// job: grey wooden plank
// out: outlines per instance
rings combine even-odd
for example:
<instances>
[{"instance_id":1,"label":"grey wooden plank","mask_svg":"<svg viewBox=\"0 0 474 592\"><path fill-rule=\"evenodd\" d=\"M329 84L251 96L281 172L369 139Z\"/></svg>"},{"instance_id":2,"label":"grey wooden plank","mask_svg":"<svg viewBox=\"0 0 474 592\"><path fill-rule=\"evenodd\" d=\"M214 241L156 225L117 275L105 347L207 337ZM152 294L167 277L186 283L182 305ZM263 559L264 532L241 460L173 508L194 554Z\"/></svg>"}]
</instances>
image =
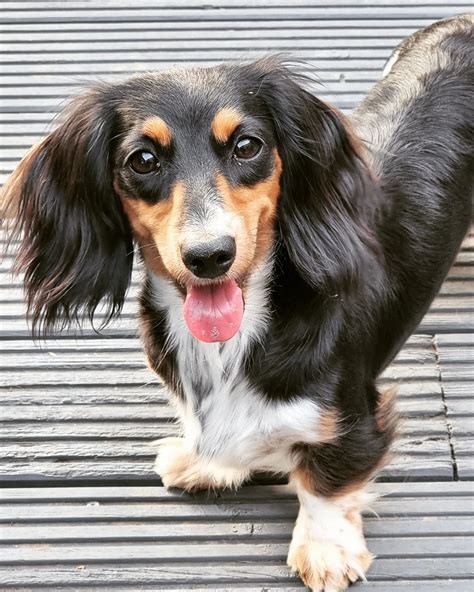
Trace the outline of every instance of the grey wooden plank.
<instances>
[{"instance_id":1,"label":"grey wooden plank","mask_svg":"<svg viewBox=\"0 0 474 592\"><path fill-rule=\"evenodd\" d=\"M140 41L157 41L157 34L159 30L159 39L164 42L182 40L192 43L207 37L210 41L231 40L249 40L251 44L255 41L293 39L295 43L304 42L317 42L323 39L348 40L373 40L384 41L393 47L416 30L416 26L405 26L395 27L381 31L373 27L373 21L353 28L338 26L338 23L326 28L316 21L311 21L295 36L294 28L282 28L281 22L276 22L274 28L258 27L258 40L255 35L256 27L242 28L232 23L214 28L200 28L199 24L191 29L187 26L179 27L164 23L153 23L150 28L140 27ZM68 43L74 48L90 42L104 42L104 36L108 41L116 43L127 42L136 34L136 29L108 30L95 31L85 28L84 30L72 31L57 30L46 32L44 30L30 31L4 30L2 40L2 51L9 51L13 49L30 50L35 47L40 50L45 47L52 48L59 44Z\"/></svg>"},{"instance_id":2,"label":"grey wooden plank","mask_svg":"<svg viewBox=\"0 0 474 592\"><path fill-rule=\"evenodd\" d=\"M456 460L457 473L459 478L472 480L474 477L474 434L470 436L460 436L454 431L452 442ZM470 418L472 422L474 422L474 418Z\"/></svg>"},{"instance_id":3,"label":"grey wooden plank","mask_svg":"<svg viewBox=\"0 0 474 592\"><path fill-rule=\"evenodd\" d=\"M200 562L196 565L179 562L162 567L149 563L134 565L123 564L119 568L106 564L87 564L75 569L65 566L54 566L54 570L47 566L4 568L0 568L0 581L6 589L13 586L45 587L67 585L103 585L112 586L119 582L129 586L140 586L148 584L175 586L183 585L188 587L198 585L204 586L213 585L218 587L240 583L271 584L275 582L298 584L297 578L289 573L284 561L260 563L256 560L233 563L220 562L212 563ZM446 557L442 562L437 558L421 558L410 560L403 558L377 559L367 576L372 581L390 581L393 591L393 581L399 581L401 573L406 580L421 579L430 573L431 579L443 578L469 582L473 574L471 564L463 557ZM429 589L434 590L432 581Z\"/></svg>"},{"instance_id":4,"label":"grey wooden plank","mask_svg":"<svg viewBox=\"0 0 474 592\"><path fill-rule=\"evenodd\" d=\"M0 388L0 399L3 405L27 405L31 404L60 405L99 405L114 404L119 405L138 404L166 404L168 400L165 390L154 384L147 387L143 386L133 387L129 385L123 388L100 385L69 387L62 385L45 388L24 387L6 390Z\"/></svg>"},{"instance_id":5,"label":"grey wooden plank","mask_svg":"<svg viewBox=\"0 0 474 592\"><path fill-rule=\"evenodd\" d=\"M460 479L467 479L472 480L474 477L474 457L471 450L471 454L465 456L459 455L456 459L458 474Z\"/></svg>"},{"instance_id":6,"label":"grey wooden plank","mask_svg":"<svg viewBox=\"0 0 474 592\"><path fill-rule=\"evenodd\" d=\"M462 436L474 436L474 418L471 416L456 415L454 414L449 417L449 423L452 429L454 440L455 443L457 437Z\"/></svg>"},{"instance_id":7,"label":"grey wooden plank","mask_svg":"<svg viewBox=\"0 0 474 592\"><path fill-rule=\"evenodd\" d=\"M474 281L474 266L460 263L459 265L455 264L449 272L448 277L454 280L460 280L458 279Z\"/></svg>"},{"instance_id":8,"label":"grey wooden plank","mask_svg":"<svg viewBox=\"0 0 474 592\"><path fill-rule=\"evenodd\" d=\"M162 404L131 405L127 407L110 404L93 406L86 405L80 406L67 405L49 406L40 405L16 406L6 406L2 412L2 419L3 423L19 421L30 421L34 422L87 420L94 421L115 420L129 421L167 419L174 417L174 413L169 406Z\"/></svg>"},{"instance_id":9,"label":"grey wooden plank","mask_svg":"<svg viewBox=\"0 0 474 592\"><path fill-rule=\"evenodd\" d=\"M3 9L0 23L33 22L40 23L85 22L105 22L109 21L136 22L164 19L171 21L183 21L202 20L203 14L207 21L232 19L261 20L283 18L288 20L299 19L319 19L323 20L361 18L408 18L420 16L420 7L416 5L393 3L386 5L373 4L368 6L354 3L341 6L327 2L316 5L311 3L301 7L284 3L271 9L267 6L248 5L244 8L228 8L223 4L218 5L219 10L204 10L189 8L156 8L152 6L133 9L126 5L117 4L112 8L101 8L97 5L88 7L86 11L68 8L65 12L56 10L42 11L33 8L25 13L14 9ZM433 6L431 2L423 6L423 17L435 19L451 16L466 9L469 5L458 1L454 4ZM291 11L287 10L291 5Z\"/></svg>"},{"instance_id":10,"label":"grey wooden plank","mask_svg":"<svg viewBox=\"0 0 474 592\"><path fill-rule=\"evenodd\" d=\"M93 500L101 502L109 502L138 501L155 503L184 497L162 487L150 486L122 486L118 488L107 486L91 486L77 488L65 486L32 488L26 487L0 489L0 503L29 503L86 502ZM434 485L430 482L406 482L402 483L375 483L371 485L371 489L375 495L374 503L378 503L381 499L422 498L456 497L467 498L474 494L474 484L458 482L456 483L438 482ZM219 500L225 499L236 500L257 500L294 499L294 494L287 485L247 485L235 491L231 490L223 490L216 494L204 492L183 495L188 499ZM369 512L367 518L377 516Z\"/></svg>"},{"instance_id":11,"label":"grey wooden plank","mask_svg":"<svg viewBox=\"0 0 474 592\"><path fill-rule=\"evenodd\" d=\"M369 581L362 584L354 584L352 589L369 590L373 592L451 592L470 591L472 582L466 579L444 580L422 580L393 581ZM259 584L246 584L236 583L230 584L220 583L208 584L204 587L193 585L192 592L301 592L308 589L296 581L289 583L285 581L279 582L266 582L263 586ZM130 585L117 582L111 583L107 582L107 590L125 591L130 592ZM140 582L140 590L151 590L157 592L156 584ZM90 587L81 583L80 592L97 592L97 586ZM177 588L159 585L160 592L176 592ZM14 586L15 592L31 592L31 586L27 588ZM12 588L4 588L8 591Z\"/></svg>"},{"instance_id":12,"label":"grey wooden plank","mask_svg":"<svg viewBox=\"0 0 474 592\"><path fill-rule=\"evenodd\" d=\"M474 336L467 334L468 335L455 333L453 334L445 334L437 336L436 341L438 345L440 355L446 355L452 347L459 347L463 348L465 347L469 348L474 347Z\"/></svg>"},{"instance_id":13,"label":"grey wooden plank","mask_svg":"<svg viewBox=\"0 0 474 592\"><path fill-rule=\"evenodd\" d=\"M116 339L107 339L99 338L86 340L66 339L60 341L52 339L38 343L34 343L31 339L22 339L6 342L0 342L0 354L3 360L8 360L9 357L14 356L15 358L23 353L33 353L35 361L41 356L62 355L70 356L77 355L88 357L89 356L106 356L116 354L127 354L127 360L129 355L140 356L144 359L143 349L139 339L130 340ZM414 348L406 349L414 358L419 350ZM419 353L422 357L423 352Z\"/></svg>"},{"instance_id":14,"label":"grey wooden plank","mask_svg":"<svg viewBox=\"0 0 474 592\"><path fill-rule=\"evenodd\" d=\"M457 398L473 397L474 389L474 381L466 380L458 381L454 380L447 382L443 382L443 392L450 402L451 401Z\"/></svg>"},{"instance_id":15,"label":"grey wooden plank","mask_svg":"<svg viewBox=\"0 0 474 592\"><path fill-rule=\"evenodd\" d=\"M448 409L448 417L459 416L472 417L474 422L474 399L472 396L466 399L464 398L456 399L448 398L446 402ZM471 394L474 394L473 390Z\"/></svg>"},{"instance_id":16,"label":"grey wooden plank","mask_svg":"<svg viewBox=\"0 0 474 592\"><path fill-rule=\"evenodd\" d=\"M64 462L77 459L89 459L93 461L103 458L109 459L114 458L118 460L125 458L153 461L156 454L156 445L152 445L151 440L117 440L106 442L98 440L84 442L72 441L58 442L52 447L50 442L45 443L33 442L8 442L3 445L0 454L1 461L15 460L19 461L40 460L49 460L53 461L58 459Z\"/></svg>"},{"instance_id":17,"label":"grey wooden plank","mask_svg":"<svg viewBox=\"0 0 474 592\"><path fill-rule=\"evenodd\" d=\"M441 287L440 291L440 295L460 295L464 296L473 297L474 295L474 283L472 279L462 280L448 278Z\"/></svg>"},{"instance_id":18,"label":"grey wooden plank","mask_svg":"<svg viewBox=\"0 0 474 592\"><path fill-rule=\"evenodd\" d=\"M0 440L31 441L52 441L54 446L54 440L72 440L76 441L100 438L105 440L120 439L144 439L142 438L156 439L163 435L176 435L176 427L162 420L146 421L135 421L128 419L124 421L84 421L79 419L78 421L68 421L64 422L50 421L44 423L21 421L10 423L0 423ZM431 420L424 431L436 436L440 435L446 427L440 420L436 421ZM423 427L427 423L425 419L423 423L418 420L414 425L417 435L421 434Z\"/></svg>"},{"instance_id":19,"label":"grey wooden plank","mask_svg":"<svg viewBox=\"0 0 474 592\"><path fill-rule=\"evenodd\" d=\"M238 521L256 519L260 521L296 518L298 507L298 503L294 497L283 496L280 500L277 496L256 501L254 494L246 499L240 499L238 494L221 499L206 501L206 496L191 496L178 493L171 497L164 503L144 503L124 501L116 504L96 503L93 498L87 504L60 503L61 512L58 513L58 504L37 504L30 502L24 505L0 503L0 522L6 523L77 522L85 523L115 520L129 521L144 520L168 521L173 520L200 520L201 518L218 521L231 519ZM381 498L374 502L374 510L380 518L387 516L398 517L418 516L427 518L433 516L474 516L474 505L472 495L452 496L447 493L443 496L425 497ZM456 485L451 483L452 488L455 492Z\"/></svg>"},{"instance_id":20,"label":"grey wooden plank","mask_svg":"<svg viewBox=\"0 0 474 592\"><path fill-rule=\"evenodd\" d=\"M2 462L0 468L0 482L7 483L23 481L32 482L44 480L65 482L65 480L76 481L93 481L126 482L130 480L136 480L159 483L158 476L152 470L153 464L151 460L142 460L138 458L127 458L125 459L96 459L71 461L51 460L27 460L11 463ZM444 475L444 466L440 461L440 467L441 479Z\"/></svg>"},{"instance_id":21,"label":"grey wooden plank","mask_svg":"<svg viewBox=\"0 0 474 592\"><path fill-rule=\"evenodd\" d=\"M74 41L67 39L58 43L24 42L11 42L7 44L2 44L1 55L7 58L11 55L21 55L28 56L40 51L46 55L50 54L55 55L59 51L67 55L88 56L95 53L106 56L111 53L155 52L183 51L183 40L187 41L185 51L190 53L194 51L236 51L235 42L236 36L231 34L222 35L215 38L209 36L197 38L184 32L180 35L174 33L168 37L160 35L159 39L154 38L150 35L148 39L137 39L120 37L116 39L99 40L89 39L87 43ZM238 40L251 38L251 52L257 52L261 50L279 52L291 50L291 52L308 49L319 51L327 49L327 38L313 37L306 38L290 36L255 37L247 33L247 35L237 36ZM331 49L341 49L350 51L354 49L367 49L367 39L353 36L337 35L331 30ZM401 41L403 37L398 35L396 39L377 36L369 39L372 48L390 50Z\"/></svg>"},{"instance_id":22,"label":"grey wooden plank","mask_svg":"<svg viewBox=\"0 0 474 592\"><path fill-rule=\"evenodd\" d=\"M171 562L185 561L191 563L195 562L230 561L240 562L257 561L262 563L268 560L285 561L288 550L287 542L270 541L246 543L227 542L222 540L217 543L212 542L197 544L181 541L177 543L167 542L163 544L156 542L151 544L139 543L115 545L113 544L93 543L77 545L64 543L41 546L32 550L30 545L0 546L0 565L22 565L34 562L35 565L50 564L62 565L93 562L129 563L153 561L157 564L168 566ZM441 546L439 537L427 537L373 538L370 542L370 549L380 559L395 556L405 558L424 556L432 558L445 558L449 555L474 557L473 541L471 537L443 537Z\"/></svg>"},{"instance_id":23,"label":"grey wooden plank","mask_svg":"<svg viewBox=\"0 0 474 592\"><path fill-rule=\"evenodd\" d=\"M465 335L469 339L461 345L453 345L442 347L438 346L439 356L440 361L444 369L444 364L453 364L460 370L462 364L472 365L474 362L474 335L470 334Z\"/></svg>"},{"instance_id":24,"label":"grey wooden plank","mask_svg":"<svg viewBox=\"0 0 474 592\"><path fill-rule=\"evenodd\" d=\"M34 8L42 11L72 9L92 10L112 8L118 8L125 9L130 7L117 0L105 0L99 5L91 5L90 0L66 0L42 1L39 6L36 0L4 0L5 8L19 10L30 10ZM249 8L242 0L226 0L224 4L221 0L211 0L203 7L201 0L188 0L181 6L187 8L210 9L223 8L225 3L225 8ZM307 7L313 4L311 0L257 0L253 3L253 7L280 8L284 6ZM179 7L176 0L140 0L134 3L135 8L146 8L175 9ZM343 0L327 0L318 2L319 6L331 7L353 5L354 7L361 6L374 6L373 0L360 2ZM380 6L409 6L414 4L408 0L381 0L376 3ZM422 7L428 3L432 6L443 6L442 0L429 0L429 2L417 2L415 6ZM463 6L470 6L468 0L458 0L452 5Z\"/></svg>"},{"instance_id":25,"label":"grey wooden plank","mask_svg":"<svg viewBox=\"0 0 474 592\"><path fill-rule=\"evenodd\" d=\"M172 529L168 523L140 523L90 524L78 525L74 523L37 525L33 522L26 525L0 525L1 536L3 544L48 543L68 542L72 543L105 542L128 542L159 541L168 542L180 540L197 542L204 541L218 541L225 538L232 538L235 542L249 541L290 539L294 526L293 520L289 519L284 521L272 522L255 521L247 522L216 523L212 521L186 522L174 523ZM439 536L438 543L441 547L445 536L463 536L472 537L474 533L472 517L432 517L428 520L402 517L377 519L368 515L364 517L364 529L366 538L370 541L374 537L390 536L390 539L399 536L414 537Z\"/></svg>"},{"instance_id":26,"label":"grey wooden plank","mask_svg":"<svg viewBox=\"0 0 474 592\"><path fill-rule=\"evenodd\" d=\"M102 31L107 35L115 31L125 34L129 32L154 30L152 31L181 30L198 31L203 30L210 31L231 29L236 30L263 30L268 29L272 31L293 30L293 34L304 35L308 29L322 30L336 28L341 28L345 30L360 29L372 29L382 34L401 29L416 30L430 24L435 19L419 14L409 18L403 16L386 18L382 15L378 19L360 17L356 20L340 18L324 20L320 19L276 18L269 14L266 20L253 21L246 19L228 19L224 18L219 21L208 20L204 18L198 21L171 21L164 19L151 20L143 22L125 21L89 22L85 23L77 22L54 23L20 22L3 24L6 34L27 33L31 34L46 33L53 39L56 34L81 32L86 35L88 31Z\"/></svg>"},{"instance_id":27,"label":"grey wooden plank","mask_svg":"<svg viewBox=\"0 0 474 592\"><path fill-rule=\"evenodd\" d=\"M474 257L472 252L472 248L468 250L466 249L461 250L457 257L457 263L461 265L474 265ZM466 247L468 246L472 246L473 241L473 237L471 235L465 243Z\"/></svg>"},{"instance_id":28,"label":"grey wooden plank","mask_svg":"<svg viewBox=\"0 0 474 592\"><path fill-rule=\"evenodd\" d=\"M181 62L202 62L225 61L231 59L253 59L257 56L267 54L270 48L268 47L257 50L240 50L232 49L207 49L204 58L202 53L197 50L194 54L186 48L163 51L119 51L109 54L102 52L93 53L83 52L77 52L65 55L58 51L54 53L31 53L27 54L19 53L4 54L0 52L0 65L5 66L20 63L25 66L39 64L44 68L50 64L67 64L69 70L73 72L76 64L105 63L112 61L125 64L131 62L146 62L150 64ZM377 48L373 50L367 48L333 49L328 49L326 44L326 48L317 51L317 60L315 60L315 51L311 49L296 49L291 52L293 59L305 59L310 64L316 64L319 60L358 59L369 62L373 60L385 60L390 54L390 48Z\"/></svg>"},{"instance_id":29,"label":"grey wooden plank","mask_svg":"<svg viewBox=\"0 0 474 592\"><path fill-rule=\"evenodd\" d=\"M75 370L71 368L64 367L56 369L54 373L47 368L33 370L28 372L16 371L3 371L0 377L0 385L5 386L14 385L19 386L37 384L35 385L85 384L134 385L140 385L152 381L158 383L158 377L152 373L147 369L142 367L124 366L119 363L119 366L110 371L104 368L92 370L92 369Z\"/></svg>"},{"instance_id":30,"label":"grey wooden plank","mask_svg":"<svg viewBox=\"0 0 474 592\"><path fill-rule=\"evenodd\" d=\"M471 363L453 364L455 363L451 364L442 366L442 375L443 383L452 381L457 382L464 381L462 382L474 381L474 367Z\"/></svg>"},{"instance_id":31,"label":"grey wooden plank","mask_svg":"<svg viewBox=\"0 0 474 592\"><path fill-rule=\"evenodd\" d=\"M455 332L466 333L470 333L474 332L474 314L469 311L461 311L435 312L429 311L425 316L419 326L417 331L425 333L442 333L446 332L450 333Z\"/></svg>"},{"instance_id":32,"label":"grey wooden plank","mask_svg":"<svg viewBox=\"0 0 474 592\"><path fill-rule=\"evenodd\" d=\"M431 310L436 311L442 309L446 311L451 311L464 310L469 311L472 315L474 312L474 299L472 295L466 294L458 295L448 295L450 296L442 295L438 296L433 302L431 306Z\"/></svg>"}]
</instances>

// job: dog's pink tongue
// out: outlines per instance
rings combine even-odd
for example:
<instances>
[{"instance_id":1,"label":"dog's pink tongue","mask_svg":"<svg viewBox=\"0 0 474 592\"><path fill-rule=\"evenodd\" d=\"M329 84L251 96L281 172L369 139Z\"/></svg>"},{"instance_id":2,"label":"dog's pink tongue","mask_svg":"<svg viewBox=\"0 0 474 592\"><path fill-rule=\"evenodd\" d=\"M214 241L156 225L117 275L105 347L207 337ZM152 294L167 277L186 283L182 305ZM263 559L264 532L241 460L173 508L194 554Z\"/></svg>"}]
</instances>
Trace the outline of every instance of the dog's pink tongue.
<instances>
[{"instance_id":1,"label":"dog's pink tongue","mask_svg":"<svg viewBox=\"0 0 474 592\"><path fill-rule=\"evenodd\" d=\"M244 310L242 291L233 279L223 283L204 286L193 286L188 290L184 306L184 317L188 327L193 336L204 342L222 342L228 340L236 334L241 324Z\"/></svg>"}]
</instances>

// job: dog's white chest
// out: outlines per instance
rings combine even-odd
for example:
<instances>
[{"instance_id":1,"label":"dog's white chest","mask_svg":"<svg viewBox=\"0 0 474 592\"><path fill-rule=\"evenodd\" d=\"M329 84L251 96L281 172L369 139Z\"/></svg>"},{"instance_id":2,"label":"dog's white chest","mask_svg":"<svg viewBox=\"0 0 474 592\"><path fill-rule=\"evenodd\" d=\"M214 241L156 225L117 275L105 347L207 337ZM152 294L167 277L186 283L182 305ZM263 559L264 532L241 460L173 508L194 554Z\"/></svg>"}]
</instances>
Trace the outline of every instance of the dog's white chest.
<instances>
[{"instance_id":1,"label":"dog's white chest","mask_svg":"<svg viewBox=\"0 0 474 592\"><path fill-rule=\"evenodd\" d=\"M319 410L316 404L306 399L285 403L269 401L249 385L243 373L243 358L246 351L239 346L239 337L233 344L223 345L194 344L193 354L179 358L180 376L187 399L181 409L186 438L190 440L194 449L202 457L215 460L224 465L260 470L288 472L293 469L292 447L295 443L312 441L316 438L319 415Z\"/></svg>"},{"instance_id":2,"label":"dog's white chest","mask_svg":"<svg viewBox=\"0 0 474 592\"><path fill-rule=\"evenodd\" d=\"M296 444L317 442L318 425L320 414L318 406L312 401L304 399L284 403L268 400L249 385L244 372L244 360L251 343L259 338L266 326L267 298L265 288L267 278L265 274L251 279L247 290L246 307L241 329L235 337L224 343L201 343L192 336L184 323L182 299L172 284L155 277L152 281L156 287L157 304L167 312L170 340L175 349L178 374L184 391L184 400L178 402L178 411L183 425L185 438L199 455L232 466L242 466L254 470L265 470L287 472L293 468L292 447Z\"/></svg>"}]
</instances>

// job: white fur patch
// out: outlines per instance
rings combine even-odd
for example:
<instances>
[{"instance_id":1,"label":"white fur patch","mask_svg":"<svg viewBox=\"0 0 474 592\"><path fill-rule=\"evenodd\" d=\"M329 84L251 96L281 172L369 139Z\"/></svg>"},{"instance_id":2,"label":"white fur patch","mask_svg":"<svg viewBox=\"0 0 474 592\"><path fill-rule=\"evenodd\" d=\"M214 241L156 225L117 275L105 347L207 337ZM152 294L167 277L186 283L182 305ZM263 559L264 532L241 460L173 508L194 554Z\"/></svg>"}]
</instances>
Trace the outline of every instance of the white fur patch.
<instances>
[{"instance_id":1,"label":"white fur patch","mask_svg":"<svg viewBox=\"0 0 474 592\"><path fill-rule=\"evenodd\" d=\"M300 509L294 530L288 556L288 564L293 571L298 572L306 585L313 590L323 590L327 592L338 592L344 590L353 582L359 579L365 579L365 574L372 561L373 557L367 549L362 530L361 510L368 506L371 498L362 490L330 500L311 494L296 480L296 487L300 505Z\"/></svg>"},{"instance_id":2,"label":"white fur patch","mask_svg":"<svg viewBox=\"0 0 474 592\"><path fill-rule=\"evenodd\" d=\"M170 345L176 348L178 370L185 396L185 403L177 403L187 445L202 458L218 462L221 466L289 473L296 465L291 453L292 446L297 443L317 443L320 411L317 405L309 399L302 399L289 402L270 402L249 386L244 374L243 363L250 344L258 340L266 328L268 311L268 288L271 272L271 263L267 262L250 275L245 294L245 309L240 331L226 343L202 343L193 337L186 326L183 315L183 298L172 282L155 276L151 277L156 306L166 311L168 323Z\"/></svg>"},{"instance_id":3,"label":"white fur patch","mask_svg":"<svg viewBox=\"0 0 474 592\"><path fill-rule=\"evenodd\" d=\"M390 72L395 63L397 62L399 54L399 50L395 50L392 54L389 59L386 63L382 73L382 78L385 78Z\"/></svg>"}]
</instances>

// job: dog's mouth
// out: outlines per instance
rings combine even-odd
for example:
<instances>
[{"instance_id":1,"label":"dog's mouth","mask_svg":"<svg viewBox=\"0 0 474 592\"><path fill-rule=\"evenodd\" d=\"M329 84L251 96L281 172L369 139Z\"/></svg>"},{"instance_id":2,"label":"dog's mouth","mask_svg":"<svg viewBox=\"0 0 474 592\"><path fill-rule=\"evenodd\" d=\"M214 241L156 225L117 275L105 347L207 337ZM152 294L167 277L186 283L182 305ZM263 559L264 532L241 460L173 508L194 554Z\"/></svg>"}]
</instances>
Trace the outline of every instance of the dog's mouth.
<instances>
[{"instance_id":1,"label":"dog's mouth","mask_svg":"<svg viewBox=\"0 0 474 592\"><path fill-rule=\"evenodd\" d=\"M207 343L228 341L237 333L241 325L244 311L244 302L242 289L234 279L227 279L222 282L210 283L206 285L189 285L186 290L186 294L184 306L184 318L189 329L193 336L199 340Z\"/></svg>"}]
</instances>

